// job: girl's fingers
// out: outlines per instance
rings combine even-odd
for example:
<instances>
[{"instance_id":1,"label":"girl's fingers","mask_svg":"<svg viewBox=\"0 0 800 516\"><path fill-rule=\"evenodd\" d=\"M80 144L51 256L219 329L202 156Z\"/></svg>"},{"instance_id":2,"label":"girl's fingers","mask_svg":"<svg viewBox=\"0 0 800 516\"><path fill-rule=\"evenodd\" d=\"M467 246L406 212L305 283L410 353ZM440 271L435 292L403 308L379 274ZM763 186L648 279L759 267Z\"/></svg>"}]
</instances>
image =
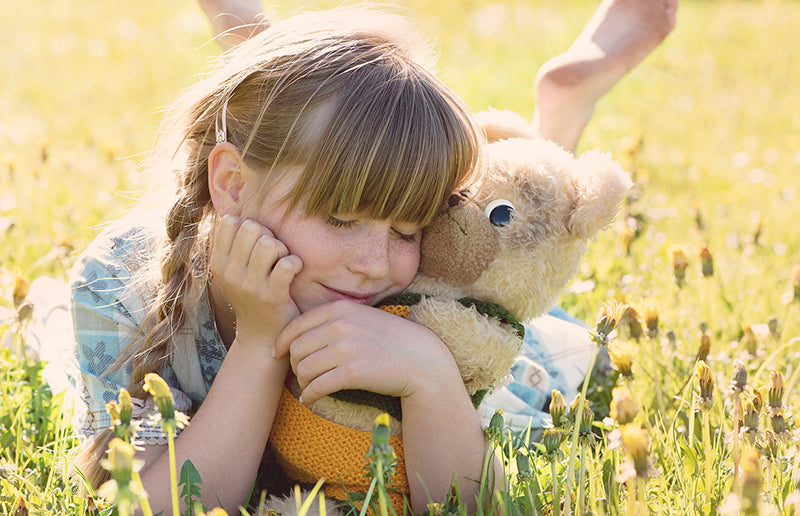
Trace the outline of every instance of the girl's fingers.
<instances>
[{"instance_id":1,"label":"girl's fingers","mask_svg":"<svg viewBox=\"0 0 800 516\"><path fill-rule=\"evenodd\" d=\"M301 270L303 265L301 259L295 255L285 255L276 262L269 277L270 288L273 292L277 292L289 294L290 285L294 278Z\"/></svg>"},{"instance_id":2,"label":"girl's fingers","mask_svg":"<svg viewBox=\"0 0 800 516\"><path fill-rule=\"evenodd\" d=\"M214 238L214 244L212 256L212 267L217 268L225 262L225 258L229 255L238 229L242 221L236 217L229 215L225 215L216 223Z\"/></svg>"},{"instance_id":3,"label":"girl's fingers","mask_svg":"<svg viewBox=\"0 0 800 516\"><path fill-rule=\"evenodd\" d=\"M306 386L302 391L299 398L300 402L307 405L311 405L323 397L335 392L337 392L348 387L342 384L341 375L338 369L333 369L317 377Z\"/></svg>"},{"instance_id":4,"label":"girl's fingers","mask_svg":"<svg viewBox=\"0 0 800 516\"><path fill-rule=\"evenodd\" d=\"M316 378L334 369L340 364L337 356L327 348L322 348L304 357L298 361L292 353L291 367L301 388L303 389Z\"/></svg>"},{"instance_id":5,"label":"girl's fingers","mask_svg":"<svg viewBox=\"0 0 800 516\"><path fill-rule=\"evenodd\" d=\"M274 236L268 229L254 221L248 219L241 224L237 232L228 257L228 268L242 270L246 268L248 264L255 245L258 240L262 235L266 234L270 237Z\"/></svg>"},{"instance_id":6,"label":"girl's fingers","mask_svg":"<svg viewBox=\"0 0 800 516\"><path fill-rule=\"evenodd\" d=\"M283 243L267 235L261 235L255 242L250 255L247 267L248 273L248 280L258 284L266 280L270 275L277 261L288 255L288 250Z\"/></svg>"},{"instance_id":7,"label":"girl's fingers","mask_svg":"<svg viewBox=\"0 0 800 516\"><path fill-rule=\"evenodd\" d=\"M280 358L285 355L296 340L311 330L320 326L328 322L332 317L334 306L337 302L327 303L315 307L302 314L290 321L277 337L275 344L276 357Z\"/></svg>"}]
</instances>

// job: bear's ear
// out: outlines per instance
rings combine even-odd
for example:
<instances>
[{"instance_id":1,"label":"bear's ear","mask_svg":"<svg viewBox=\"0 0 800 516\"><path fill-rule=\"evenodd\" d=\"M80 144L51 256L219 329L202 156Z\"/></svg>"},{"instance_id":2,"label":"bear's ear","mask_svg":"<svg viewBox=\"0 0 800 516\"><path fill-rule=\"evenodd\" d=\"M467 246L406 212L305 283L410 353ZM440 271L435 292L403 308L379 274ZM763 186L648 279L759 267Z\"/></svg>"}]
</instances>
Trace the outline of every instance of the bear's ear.
<instances>
[{"instance_id":1,"label":"bear's ear","mask_svg":"<svg viewBox=\"0 0 800 516\"><path fill-rule=\"evenodd\" d=\"M616 215L619 205L632 185L629 174L607 154L595 151L589 151L576 160L572 179L576 195L575 205L569 221L569 229L576 237L591 239L600 231L608 227Z\"/></svg>"},{"instance_id":2,"label":"bear's ear","mask_svg":"<svg viewBox=\"0 0 800 516\"><path fill-rule=\"evenodd\" d=\"M489 109L475 114L475 118L479 126L483 131L487 139L488 143L513 138L526 138L530 139L537 138L537 134L532 125L525 121L520 115L513 111Z\"/></svg>"}]
</instances>

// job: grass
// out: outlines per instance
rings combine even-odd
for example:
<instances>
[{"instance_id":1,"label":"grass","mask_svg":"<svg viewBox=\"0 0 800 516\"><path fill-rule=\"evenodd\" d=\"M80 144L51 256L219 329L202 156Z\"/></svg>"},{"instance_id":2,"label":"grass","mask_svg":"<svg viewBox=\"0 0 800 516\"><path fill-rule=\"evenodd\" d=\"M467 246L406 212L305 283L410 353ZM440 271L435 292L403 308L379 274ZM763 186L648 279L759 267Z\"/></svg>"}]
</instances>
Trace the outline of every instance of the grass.
<instances>
[{"instance_id":1,"label":"grass","mask_svg":"<svg viewBox=\"0 0 800 516\"><path fill-rule=\"evenodd\" d=\"M592 513L634 513L645 503L654 514L708 514L736 508L736 496L754 494L763 513L797 514L797 433L772 441L764 431L772 428L766 403L760 414L759 459L745 434L741 440L737 482L734 478L733 406L723 395L738 357L749 372L744 399L751 399L752 386L768 386L773 369L785 376L784 408L790 431L798 426L789 411L797 407L800 301L792 299L791 268L800 261L800 233L796 229L800 158L800 117L796 92L800 77L800 55L793 44L800 19L800 3L793 1L683 1L676 30L663 45L600 103L580 147L606 149L635 174L638 188L619 223L593 244L573 284L560 301L571 312L589 322L606 299L625 300L643 313L646 300L659 308L658 334L633 342L632 378L618 380L629 385L641 411L635 424L647 430L649 470L637 471L627 450L641 450L641 433L616 431L613 421L597 422L597 435L581 446L585 483L576 486L569 505L574 509L582 491ZM101 222L122 213L134 191L140 159L151 143L160 111L218 50L208 43L209 29L196 4L144 1L123 5L83 0L31 0L24 9L0 2L0 17L8 22L0 35L4 66L0 83L0 307L14 314L14 278L31 280L46 274L63 280L76 254L90 242ZM531 84L538 65L567 46L591 14L595 2L577 1L405 2L439 43L441 75L476 111L491 106L532 114L534 101ZM19 327L0 327L0 341L15 340L0 352L0 513L9 513L21 497L32 514L93 514L67 474L69 451L76 446L59 402L41 381L42 363L23 357ZM496 441L510 473L510 485L496 501L509 513L555 513L562 505L551 501L554 479L563 500L570 448L565 444L549 454L539 445L512 451L508 435ZM693 410L695 360L703 333L703 323L712 348L706 360L715 383L713 399L704 411ZM685 283L679 288L674 278L671 249L681 245L688 258ZM699 245L707 245L714 257L714 275L700 274ZM302 4L292 0L268 12L278 18ZM627 246L622 238L637 221L637 235ZM748 353L748 328L755 330L755 353ZM780 335L766 331L769 318L776 317ZM592 409L601 416L609 409L596 403ZM613 447L614 436L622 438L623 447ZM630 340L625 326L620 340Z\"/></svg>"}]
</instances>

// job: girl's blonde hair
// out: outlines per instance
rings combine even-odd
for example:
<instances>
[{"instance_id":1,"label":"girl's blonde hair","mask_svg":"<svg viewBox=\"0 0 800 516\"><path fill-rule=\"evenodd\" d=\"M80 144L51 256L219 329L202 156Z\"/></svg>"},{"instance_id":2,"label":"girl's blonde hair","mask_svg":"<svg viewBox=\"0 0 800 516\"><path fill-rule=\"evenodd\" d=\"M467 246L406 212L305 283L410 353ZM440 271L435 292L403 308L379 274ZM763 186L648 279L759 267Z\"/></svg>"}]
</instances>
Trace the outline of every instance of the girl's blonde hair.
<instances>
[{"instance_id":1,"label":"girl's blonde hair","mask_svg":"<svg viewBox=\"0 0 800 516\"><path fill-rule=\"evenodd\" d=\"M304 167L295 188L288 194L289 210L301 204L308 215L329 215L358 212L369 218L428 224L449 194L469 182L480 166L480 137L467 107L425 67L415 46L420 39L403 18L383 13L349 9L301 15L281 22L223 55L215 72L185 92L166 117L155 156L169 160L169 165L156 161L149 169L162 173L168 165L177 172L178 192L166 215L166 234L157 261L155 280L150 286L156 293L142 334L123 358L132 360L133 374L129 389L133 397L144 397L142 386L145 373L159 371L170 355L174 335L187 321L187 303L196 303L207 279L207 261L210 251L209 233L215 219L208 186L208 155L215 145L215 126L224 121L225 139L236 146L248 168L263 172L266 188L289 166Z\"/></svg>"}]
</instances>

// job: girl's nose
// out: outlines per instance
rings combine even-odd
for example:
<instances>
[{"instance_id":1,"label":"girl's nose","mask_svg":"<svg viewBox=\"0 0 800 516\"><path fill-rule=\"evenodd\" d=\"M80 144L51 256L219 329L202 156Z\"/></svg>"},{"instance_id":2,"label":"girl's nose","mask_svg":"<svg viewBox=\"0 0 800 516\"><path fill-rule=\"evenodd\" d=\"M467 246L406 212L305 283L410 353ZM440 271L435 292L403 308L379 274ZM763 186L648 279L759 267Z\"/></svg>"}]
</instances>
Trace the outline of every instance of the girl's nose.
<instances>
[{"instance_id":1,"label":"girl's nose","mask_svg":"<svg viewBox=\"0 0 800 516\"><path fill-rule=\"evenodd\" d=\"M352 250L352 257L350 261L349 268L353 273L362 274L372 280L382 279L389 274L390 264L390 235L389 231L385 229L370 231L360 243L358 243Z\"/></svg>"}]
</instances>

